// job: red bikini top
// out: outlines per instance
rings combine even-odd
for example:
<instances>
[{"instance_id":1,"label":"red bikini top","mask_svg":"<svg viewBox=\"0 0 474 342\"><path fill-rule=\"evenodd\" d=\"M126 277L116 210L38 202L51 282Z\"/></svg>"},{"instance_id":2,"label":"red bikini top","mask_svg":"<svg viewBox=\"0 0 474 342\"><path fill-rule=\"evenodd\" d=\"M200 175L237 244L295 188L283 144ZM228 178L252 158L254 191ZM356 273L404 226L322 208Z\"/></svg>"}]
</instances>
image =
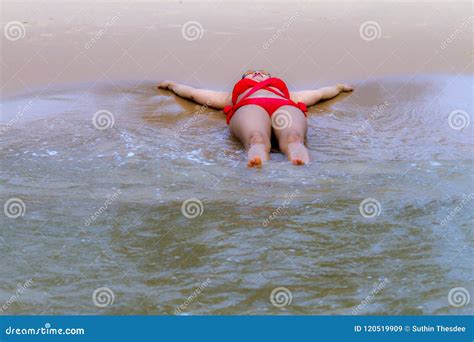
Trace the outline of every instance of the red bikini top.
<instances>
[{"instance_id":1,"label":"red bikini top","mask_svg":"<svg viewBox=\"0 0 474 342\"><path fill-rule=\"evenodd\" d=\"M290 99L290 95L287 87L285 83L281 79L277 78L269 78L263 81L259 82L248 78L244 78L236 83L233 89L232 96L232 103L235 105L237 102L238 97L248 89L253 88L246 94L246 98L247 97L259 90L264 89L272 92L287 99ZM279 92L269 87L274 87L282 92Z\"/></svg>"},{"instance_id":2,"label":"red bikini top","mask_svg":"<svg viewBox=\"0 0 474 342\"><path fill-rule=\"evenodd\" d=\"M270 116L274 111L274 110L283 105L282 101L289 105L297 107L305 113L307 112L306 105L302 102L295 103L291 100L289 91L285 83L281 79L275 78L269 78L263 81L259 82L249 79L244 78L235 84L232 94L232 104L224 107L223 111L227 116L227 123L229 123L234 112L243 105L248 104L260 104L261 106L263 100L267 105L272 107L269 112ZM248 98L254 93L262 89L272 92L277 95L283 97L283 99L273 98ZM237 104L237 101L239 96L251 87L251 89L241 98ZM274 88L279 90L272 89Z\"/></svg>"}]
</instances>

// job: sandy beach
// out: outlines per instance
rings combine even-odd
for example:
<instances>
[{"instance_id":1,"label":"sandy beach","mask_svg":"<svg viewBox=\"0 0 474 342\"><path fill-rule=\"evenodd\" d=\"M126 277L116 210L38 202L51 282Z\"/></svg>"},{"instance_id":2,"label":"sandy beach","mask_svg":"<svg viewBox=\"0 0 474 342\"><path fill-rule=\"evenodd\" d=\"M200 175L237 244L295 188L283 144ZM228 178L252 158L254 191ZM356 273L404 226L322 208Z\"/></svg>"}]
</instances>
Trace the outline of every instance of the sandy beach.
<instances>
[{"instance_id":1,"label":"sandy beach","mask_svg":"<svg viewBox=\"0 0 474 342\"><path fill-rule=\"evenodd\" d=\"M461 288L473 295L472 271L473 147L473 12L471 2L283 2L279 3L193 2L106 2L2 1L0 53L0 198L5 214L0 215L0 314L318 314L434 314L471 314L473 305L452 305L451 290ZM245 151L228 130L223 113L191 102L154 87L158 81L168 79L197 87L230 91L244 70L260 67L285 80L291 90L311 89L343 82L353 84L356 90L310 108L308 142L313 164L295 169L280 153L272 153L271 163L260 171L245 168ZM184 215L182 208L187 199L197 203L198 215ZM285 306L272 301L274 290L284 288ZM6 204L16 200L21 214L7 214ZM106 288L106 306L96 302L96 290ZM103 126L95 122L96 113L105 114ZM368 200L371 212L363 213ZM25 290L15 296L20 285Z\"/></svg>"},{"instance_id":2,"label":"sandy beach","mask_svg":"<svg viewBox=\"0 0 474 342\"><path fill-rule=\"evenodd\" d=\"M304 89L344 81L369 81L381 76L406 74L407 81L416 74L431 73L472 74L472 40L470 34L472 26L472 9L469 3L353 3L296 2L292 3L248 3L206 2L206 7L199 3L180 2L103 4L64 2L59 7L55 1L39 3L6 1L2 7L2 22L19 21L25 27L20 30L24 37L16 41L2 40L2 96L38 90L43 91L77 82L113 84L121 80L141 82L171 79L184 83L216 89L230 89L240 73L252 67L262 67L286 79L294 89ZM187 37L182 29L185 23L189 23Z\"/></svg>"}]
</instances>

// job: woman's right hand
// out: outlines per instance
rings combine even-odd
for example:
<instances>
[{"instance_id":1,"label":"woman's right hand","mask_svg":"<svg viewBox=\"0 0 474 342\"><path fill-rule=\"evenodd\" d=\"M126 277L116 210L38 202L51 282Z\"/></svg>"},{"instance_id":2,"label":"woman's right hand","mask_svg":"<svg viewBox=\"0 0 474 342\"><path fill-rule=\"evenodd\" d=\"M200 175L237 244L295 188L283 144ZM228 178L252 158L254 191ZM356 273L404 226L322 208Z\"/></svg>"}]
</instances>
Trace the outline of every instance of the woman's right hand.
<instances>
[{"instance_id":1,"label":"woman's right hand","mask_svg":"<svg viewBox=\"0 0 474 342\"><path fill-rule=\"evenodd\" d=\"M158 83L157 88L161 89L165 89L172 90L172 86L176 83L174 82L169 80L165 80Z\"/></svg>"}]
</instances>

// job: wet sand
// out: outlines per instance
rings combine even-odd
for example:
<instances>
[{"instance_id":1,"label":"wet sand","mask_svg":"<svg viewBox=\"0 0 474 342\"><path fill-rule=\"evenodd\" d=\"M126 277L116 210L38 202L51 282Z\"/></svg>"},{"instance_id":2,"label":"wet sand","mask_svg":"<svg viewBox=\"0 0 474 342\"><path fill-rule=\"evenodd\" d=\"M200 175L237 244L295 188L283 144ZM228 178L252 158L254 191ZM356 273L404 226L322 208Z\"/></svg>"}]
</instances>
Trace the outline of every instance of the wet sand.
<instances>
[{"instance_id":1,"label":"wet sand","mask_svg":"<svg viewBox=\"0 0 474 342\"><path fill-rule=\"evenodd\" d=\"M15 20L25 24L25 37L15 41L2 40L2 96L48 89L77 82L104 82L111 85L120 80L132 80L132 84L167 79L213 89L230 89L242 71L251 68L264 68L286 80L296 90L344 81L368 81L380 76L406 74L407 80L415 74L428 73L472 74L471 8L469 3L440 3L362 4L326 3L258 4L250 3L245 6L236 3L210 2L205 6L193 3L169 3L109 4L65 3L58 6L53 2L42 2L32 11L28 11L29 3L5 3L2 7L2 24ZM186 40L182 33L183 24L196 20L204 30L193 31L191 25ZM379 28L368 23L361 38L361 24L375 21ZM450 37L454 37L450 43L446 43Z\"/></svg>"},{"instance_id":2,"label":"wet sand","mask_svg":"<svg viewBox=\"0 0 474 342\"><path fill-rule=\"evenodd\" d=\"M211 3L71 4L44 3L34 4L2 3L2 27L13 20L24 24L24 38L16 40L1 38L0 200L19 198L25 203L25 215L14 219L0 214L0 279L0 306L9 300L19 285L33 279L25 293L7 307L6 314L173 314L198 287L203 292L179 314L470 314L470 305L455 307L447 300L451 289L461 287L473 293L472 280L472 164L472 9L469 3L350 4L346 3L246 4ZM342 82L352 83L356 90L310 108L308 143L314 163L296 169L278 152L263 170L248 170L241 145L229 134L222 112L206 109L152 87L158 80L169 79L195 86L230 90L242 71L261 67L286 80L295 91ZM106 286L114 292L114 303L100 309L91 299L95 289ZM277 287L289 288L293 301L282 307L274 306L268 298ZM194 198L202 202L202 215L189 219L180 211L184 200ZM103 130L93 126L93 115L103 109L113 114L113 125ZM360 205L365 199L375 199L380 206L374 218L361 215ZM198 21L202 29L182 33L184 23ZM368 305L356 309L375 288L381 288ZM90 218L107 202L106 208L94 219ZM366 21L370 29L360 31Z\"/></svg>"}]
</instances>

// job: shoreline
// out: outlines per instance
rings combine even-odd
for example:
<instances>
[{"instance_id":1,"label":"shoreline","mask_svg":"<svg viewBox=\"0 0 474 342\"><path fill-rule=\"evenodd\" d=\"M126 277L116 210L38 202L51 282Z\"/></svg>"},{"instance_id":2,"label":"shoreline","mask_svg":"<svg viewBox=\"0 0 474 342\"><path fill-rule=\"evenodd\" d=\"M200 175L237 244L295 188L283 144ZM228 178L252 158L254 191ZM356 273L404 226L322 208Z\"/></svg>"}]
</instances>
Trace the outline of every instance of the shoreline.
<instances>
[{"instance_id":1,"label":"shoreline","mask_svg":"<svg viewBox=\"0 0 474 342\"><path fill-rule=\"evenodd\" d=\"M33 89L43 88L49 85L73 84L130 80L157 82L162 79L169 79L211 89L230 89L241 71L250 68L262 68L287 81L290 87L303 89L329 84L394 75L425 73L473 74L472 49L468 24L474 17L466 15L471 9L468 3L436 3L422 16L411 20L406 14L426 10L426 3L378 4L372 6L367 3L288 3L250 4L245 9L233 3L213 3L207 9L195 3L149 3L129 4L125 1L112 5L99 5L67 3L60 7L47 1L33 14L26 10L28 4L7 2L2 5L2 29L12 22L21 23L11 40L2 35L0 72L1 78L0 98L4 98ZM232 18L232 22L226 23L226 18Z\"/></svg>"}]
</instances>

